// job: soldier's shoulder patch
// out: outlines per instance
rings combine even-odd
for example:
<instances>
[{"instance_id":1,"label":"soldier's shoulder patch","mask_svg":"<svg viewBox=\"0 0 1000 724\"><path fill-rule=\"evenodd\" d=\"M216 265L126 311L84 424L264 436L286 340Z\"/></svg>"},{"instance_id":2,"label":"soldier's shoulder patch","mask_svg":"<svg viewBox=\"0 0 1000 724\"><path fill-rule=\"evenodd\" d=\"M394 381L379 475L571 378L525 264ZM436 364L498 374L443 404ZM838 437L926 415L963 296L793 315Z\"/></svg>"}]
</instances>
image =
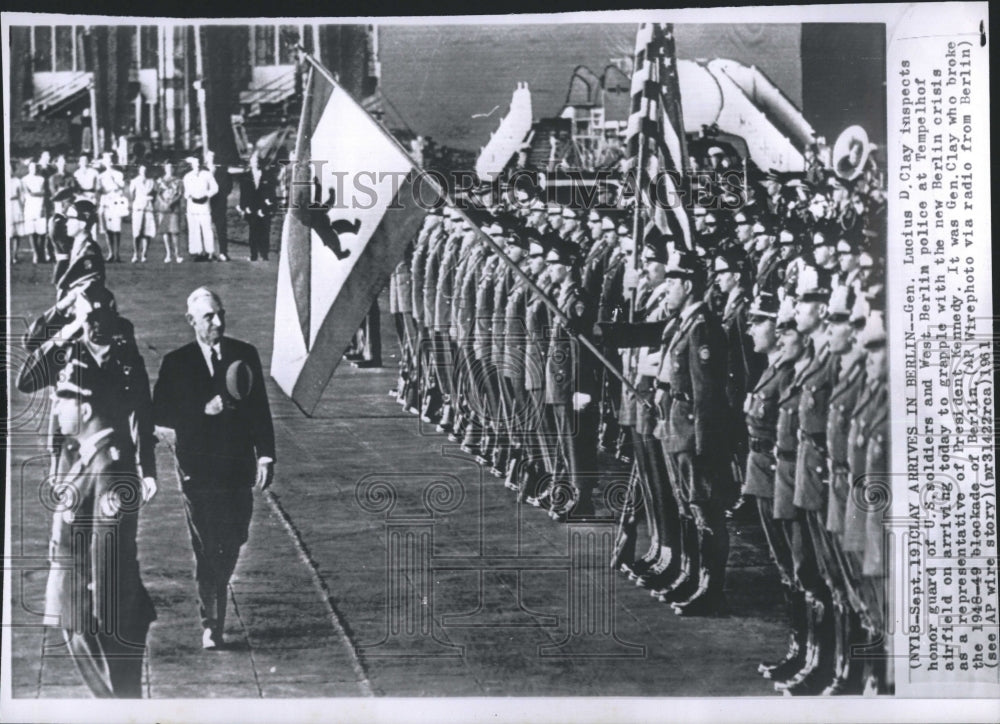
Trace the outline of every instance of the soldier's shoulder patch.
<instances>
[{"instance_id":1,"label":"soldier's shoulder patch","mask_svg":"<svg viewBox=\"0 0 1000 724\"><path fill-rule=\"evenodd\" d=\"M700 361L707 362L711 357L711 353L710 348L706 345L702 345L698 350L698 354Z\"/></svg>"}]
</instances>

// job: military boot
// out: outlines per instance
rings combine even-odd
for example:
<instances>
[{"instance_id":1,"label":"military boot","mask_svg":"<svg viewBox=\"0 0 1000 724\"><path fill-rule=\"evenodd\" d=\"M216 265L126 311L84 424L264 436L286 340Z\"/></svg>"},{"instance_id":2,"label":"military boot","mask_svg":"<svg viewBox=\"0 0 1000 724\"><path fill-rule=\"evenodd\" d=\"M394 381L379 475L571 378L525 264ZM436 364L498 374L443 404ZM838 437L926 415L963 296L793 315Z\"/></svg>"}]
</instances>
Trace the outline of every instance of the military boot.
<instances>
[{"instance_id":1,"label":"military boot","mask_svg":"<svg viewBox=\"0 0 1000 724\"><path fill-rule=\"evenodd\" d=\"M653 538L647 551L641 558L635 559L634 554L636 545L636 541L632 541L632 548L633 556L622 560L617 567L623 573L627 575L630 580L634 581L647 572L652 565L656 562L659 557L660 551L660 546L657 540ZM634 515L631 523L634 537L634 531L637 525Z\"/></svg>"},{"instance_id":2,"label":"military boot","mask_svg":"<svg viewBox=\"0 0 1000 724\"><path fill-rule=\"evenodd\" d=\"M813 649L811 653L807 651L807 661L805 666L789 680L775 683L775 689L790 696L813 695L821 693L832 680L833 676L835 647L834 642L834 628L830 602L813 596L810 604L811 610Z\"/></svg>"},{"instance_id":3,"label":"military boot","mask_svg":"<svg viewBox=\"0 0 1000 724\"><path fill-rule=\"evenodd\" d=\"M806 592L804 602L804 618L806 631L804 653L800 669L787 671L785 676L780 679L772 675L772 680L776 682L775 687L776 691L783 691L787 685L798 678L801 672L813 670L818 662L818 651L816 645L816 622L813 607L813 595Z\"/></svg>"},{"instance_id":4,"label":"military boot","mask_svg":"<svg viewBox=\"0 0 1000 724\"><path fill-rule=\"evenodd\" d=\"M654 588L650 593L661 602L670 603L687 600L698 588L699 583L700 561L697 530L693 520L683 519L682 541L681 545L682 553L678 568L678 574L673 580L658 588Z\"/></svg>"},{"instance_id":5,"label":"military boot","mask_svg":"<svg viewBox=\"0 0 1000 724\"><path fill-rule=\"evenodd\" d=\"M791 628L788 650L784 658L780 661L773 663L762 662L758 667L758 672L766 679L777 681L783 681L802 669L805 663L807 631L807 613L804 594L788 584L785 595L790 615Z\"/></svg>"},{"instance_id":6,"label":"military boot","mask_svg":"<svg viewBox=\"0 0 1000 724\"><path fill-rule=\"evenodd\" d=\"M696 589L686 600L676 601L671 604L675 614L682 616L698 616L716 614L724 608L724 584L726 560L728 556L728 546L725 532L718 534L707 528L698 529L700 557L699 581ZM718 521L717 525L725 526L724 522Z\"/></svg>"},{"instance_id":7,"label":"military boot","mask_svg":"<svg viewBox=\"0 0 1000 724\"><path fill-rule=\"evenodd\" d=\"M518 471L520 467L521 453L519 445L512 448L509 456L505 472L504 486L508 489L517 492L519 491L518 476Z\"/></svg>"},{"instance_id":8,"label":"military boot","mask_svg":"<svg viewBox=\"0 0 1000 724\"><path fill-rule=\"evenodd\" d=\"M835 670L835 679L823 690L822 695L860 695L863 690L863 664L852 657L852 649L856 645L864 641L858 637L858 627L856 623L856 615L848 608L834 604L834 617L837 639L837 651L838 661Z\"/></svg>"}]
</instances>

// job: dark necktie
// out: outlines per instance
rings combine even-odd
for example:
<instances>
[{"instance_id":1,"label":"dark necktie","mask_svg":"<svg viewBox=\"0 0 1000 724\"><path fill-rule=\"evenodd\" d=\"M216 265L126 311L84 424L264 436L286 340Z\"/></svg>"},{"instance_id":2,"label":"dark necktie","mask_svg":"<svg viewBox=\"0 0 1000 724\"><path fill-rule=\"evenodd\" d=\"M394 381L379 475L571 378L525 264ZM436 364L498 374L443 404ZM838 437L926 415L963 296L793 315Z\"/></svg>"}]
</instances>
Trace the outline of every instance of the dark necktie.
<instances>
[{"instance_id":1,"label":"dark necktie","mask_svg":"<svg viewBox=\"0 0 1000 724\"><path fill-rule=\"evenodd\" d=\"M211 351L211 360L213 373L212 375L215 387L217 392L221 393L225 385L225 374L218 351L213 347Z\"/></svg>"}]
</instances>

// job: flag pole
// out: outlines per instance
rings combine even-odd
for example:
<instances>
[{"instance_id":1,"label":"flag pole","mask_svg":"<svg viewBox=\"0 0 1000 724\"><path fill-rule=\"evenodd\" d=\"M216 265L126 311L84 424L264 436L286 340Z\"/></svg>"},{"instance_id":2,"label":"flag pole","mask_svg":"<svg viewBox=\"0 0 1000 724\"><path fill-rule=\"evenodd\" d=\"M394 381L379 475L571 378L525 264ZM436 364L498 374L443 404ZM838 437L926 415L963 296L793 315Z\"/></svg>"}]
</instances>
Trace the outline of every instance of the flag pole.
<instances>
[{"instance_id":1,"label":"flag pole","mask_svg":"<svg viewBox=\"0 0 1000 724\"><path fill-rule=\"evenodd\" d=\"M538 286L504 251L501 247L478 226L438 185L434 178L424 174L422 177L475 231L479 240L485 242L499 257L541 300L556 317L566 325L567 331L574 339L585 347L634 394L640 399L637 388L610 362L586 336L576 333L569 328L570 319L559 309L557 304L547 295ZM305 50L302 44L297 44L297 50L321 76L336 88L342 88L330 70ZM406 148L380 124L376 123L377 129L410 160L414 168L422 172L423 170L416 165ZM653 408L651 403L645 402L648 407Z\"/></svg>"}]
</instances>

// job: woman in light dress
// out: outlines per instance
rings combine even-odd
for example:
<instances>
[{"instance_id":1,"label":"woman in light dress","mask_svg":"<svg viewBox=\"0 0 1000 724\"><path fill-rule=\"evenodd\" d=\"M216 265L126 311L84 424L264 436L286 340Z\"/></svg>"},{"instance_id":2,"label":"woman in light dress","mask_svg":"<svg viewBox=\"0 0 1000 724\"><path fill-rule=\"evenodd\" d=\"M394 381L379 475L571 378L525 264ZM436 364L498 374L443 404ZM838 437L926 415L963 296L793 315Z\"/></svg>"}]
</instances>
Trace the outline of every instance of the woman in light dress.
<instances>
[{"instance_id":1,"label":"woman in light dress","mask_svg":"<svg viewBox=\"0 0 1000 724\"><path fill-rule=\"evenodd\" d=\"M24 233L24 227L23 208L21 198L21 179L15 174L18 170L18 164L17 160L11 160L5 187L7 191L7 207L6 220L7 234L10 241L10 257L12 265L17 263L21 237Z\"/></svg>"},{"instance_id":2,"label":"woman in light dress","mask_svg":"<svg viewBox=\"0 0 1000 724\"><path fill-rule=\"evenodd\" d=\"M129 192L132 213L131 226L133 238L133 254L131 260L132 264L138 262L145 263L147 259L147 252L150 239L156 234L156 225L153 208L153 200L155 193L155 182L147 176L147 165L141 164L138 168L137 176L130 181Z\"/></svg>"},{"instance_id":3,"label":"woman in light dress","mask_svg":"<svg viewBox=\"0 0 1000 724\"><path fill-rule=\"evenodd\" d=\"M99 218L101 230L105 233L108 249L106 257L106 262L121 263L120 252L122 219L128 215L129 206L126 194L126 185L123 173L113 166L112 154L105 153L102 160L104 168L98 176L98 187L100 192L99 211Z\"/></svg>"},{"instance_id":4,"label":"woman in light dress","mask_svg":"<svg viewBox=\"0 0 1000 724\"><path fill-rule=\"evenodd\" d=\"M46 190L46 179L38 173L38 164L34 161L29 161L27 174L21 179L20 191L23 219L23 234L30 235L32 246L32 260L35 264L47 261L45 245L47 230L47 222L45 212Z\"/></svg>"},{"instance_id":5,"label":"woman in light dress","mask_svg":"<svg viewBox=\"0 0 1000 724\"><path fill-rule=\"evenodd\" d=\"M173 261L180 264L183 260L179 253L179 242L178 238L181 230L181 207L183 195L183 187L182 180L174 174L174 165L168 161L163 165L164 175L155 181L154 208L156 219L156 234L163 236L166 253L164 263Z\"/></svg>"}]
</instances>

